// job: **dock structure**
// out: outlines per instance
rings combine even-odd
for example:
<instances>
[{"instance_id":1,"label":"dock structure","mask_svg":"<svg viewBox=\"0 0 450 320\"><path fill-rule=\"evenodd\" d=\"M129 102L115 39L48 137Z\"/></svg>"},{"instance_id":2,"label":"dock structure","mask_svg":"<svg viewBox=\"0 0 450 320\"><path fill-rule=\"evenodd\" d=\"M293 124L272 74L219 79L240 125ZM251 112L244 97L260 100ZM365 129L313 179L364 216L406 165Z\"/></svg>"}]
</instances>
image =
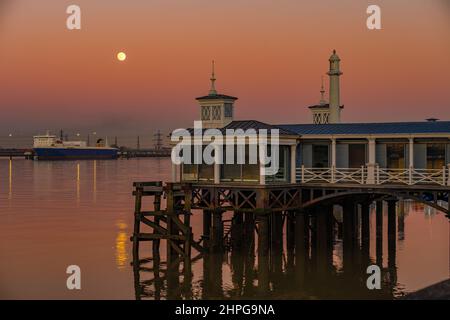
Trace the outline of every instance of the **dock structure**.
<instances>
[{"instance_id":1,"label":"dock structure","mask_svg":"<svg viewBox=\"0 0 450 320\"><path fill-rule=\"evenodd\" d=\"M234 120L235 97L218 93L215 86L216 77L213 69L209 94L198 98L202 126L176 132L182 141L174 145L172 156L182 155L183 161L172 161L171 182L135 182L133 193L136 197L135 228L132 238L137 298L150 295L142 284L159 283L153 294L155 298L160 294L164 282L175 298L190 297L195 293L188 280L192 278L190 266L193 260L203 258L204 274L202 295L219 298L223 251L231 248L231 263L243 296L256 291L263 296L276 289L284 274L299 288L307 288L310 280L328 281L336 278L337 271L333 261L333 246L338 242L342 244L344 276L347 284L354 282L355 290L367 293L365 268L370 264L378 264L389 280L388 290L370 294L392 298L392 286L396 284L396 240L404 236L403 200L412 200L449 214L450 172L450 121L437 121L390 123L341 123L340 85L340 57L334 50L330 60L330 103L325 101L323 88L320 104L311 107L313 124L269 124L254 120ZM375 234L376 256L373 262L370 255L370 212L375 214ZM153 241L152 259L139 259L139 245L140 241ZM201 215L201 235L193 235L190 215ZM154 197L154 205L151 210L143 209L142 203L146 196ZM140 281L141 270L151 271L155 278ZM166 245L165 262L161 260L160 247L163 239ZM387 231L383 227L383 207L387 208ZM383 254L383 236L387 233L387 255ZM207 152L213 161L195 160ZM256 161L250 159L257 154Z\"/></svg>"},{"instance_id":2,"label":"dock structure","mask_svg":"<svg viewBox=\"0 0 450 320\"><path fill-rule=\"evenodd\" d=\"M121 158L139 158L146 157L144 158L151 157L170 157L171 151L171 150L167 148L153 149L146 149L140 148L138 149L123 149L118 152L118 156Z\"/></svg>"},{"instance_id":3,"label":"dock structure","mask_svg":"<svg viewBox=\"0 0 450 320\"><path fill-rule=\"evenodd\" d=\"M33 159L34 157L34 153L32 149L27 149L7 148L9 149L4 148L0 148L0 157L7 158L13 158L22 157L26 159Z\"/></svg>"},{"instance_id":4,"label":"dock structure","mask_svg":"<svg viewBox=\"0 0 450 320\"><path fill-rule=\"evenodd\" d=\"M205 280L212 279L219 281L224 252L231 252L231 260L242 265L242 278L253 277L257 273L258 285L253 290L264 296L286 273L291 274L300 288L308 282L311 275L331 277L335 273L333 263L333 246L338 240L342 241L344 274L354 280L352 275L359 272L362 276L369 264L383 265L383 256L388 258L387 267L382 269L393 286L396 282L396 241L401 232L398 218L402 207L400 203L406 199L412 199L448 213L439 199L447 190L430 187L409 190L403 186L363 187L356 185L299 184L275 185L226 185L179 183L164 183L158 182L134 182L135 210L135 222L133 236L133 264L136 282L136 298L150 297L155 298L156 282L160 285L172 286L174 295L169 298L193 297L190 282L192 278L191 264L195 261L203 258ZM372 261L370 257L370 235L369 218L371 210L376 216L376 260ZM384 205L387 209L387 254L383 255L383 218L380 214ZM211 287L203 288L203 293L209 297L219 297L220 286L212 281ZM200 215L201 225L196 228L203 231L194 236L191 225L192 215ZM140 258L146 251L139 248L142 242L151 242L151 257ZM153 279L140 281L142 272L153 274ZM155 286L151 294L145 291L150 284ZM230 220L225 219L225 213L232 216ZM388 295L393 293L384 291L378 294ZM244 277L246 264L249 269ZM239 261L244 256L248 261Z\"/></svg>"}]
</instances>

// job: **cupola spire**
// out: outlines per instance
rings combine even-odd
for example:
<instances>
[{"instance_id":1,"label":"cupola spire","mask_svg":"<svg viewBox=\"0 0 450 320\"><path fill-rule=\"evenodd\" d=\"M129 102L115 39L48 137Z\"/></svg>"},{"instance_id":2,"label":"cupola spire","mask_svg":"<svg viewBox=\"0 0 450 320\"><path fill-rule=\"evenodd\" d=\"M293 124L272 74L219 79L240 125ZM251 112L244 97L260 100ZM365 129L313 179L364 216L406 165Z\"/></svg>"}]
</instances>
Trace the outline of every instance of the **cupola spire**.
<instances>
[{"instance_id":1,"label":"cupola spire","mask_svg":"<svg viewBox=\"0 0 450 320\"><path fill-rule=\"evenodd\" d=\"M209 93L209 95L217 95L217 92L215 88L215 80L216 82L215 73L215 62L216 61L212 60L212 71L210 80L211 82L211 87Z\"/></svg>"},{"instance_id":2,"label":"cupola spire","mask_svg":"<svg viewBox=\"0 0 450 320\"><path fill-rule=\"evenodd\" d=\"M325 105L327 103L325 99L325 95L324 82L324 78L322 75L321 82L321 89L320 91L321 95L321 99L319 104L321 105Z\"/></svg>"}]
</instances>

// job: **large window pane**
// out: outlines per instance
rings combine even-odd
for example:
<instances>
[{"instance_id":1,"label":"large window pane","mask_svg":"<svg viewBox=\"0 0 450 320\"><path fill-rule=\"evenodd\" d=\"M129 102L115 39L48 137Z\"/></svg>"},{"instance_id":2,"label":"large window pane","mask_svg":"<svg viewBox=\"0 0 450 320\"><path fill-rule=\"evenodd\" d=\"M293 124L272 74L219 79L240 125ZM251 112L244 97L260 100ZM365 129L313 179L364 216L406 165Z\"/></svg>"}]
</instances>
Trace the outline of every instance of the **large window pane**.
<instances>
[{"instance_id":1,"label":"large window pane","mask_svg":"<svg viewBox=\"0 0 450 320\"><path fill-rule=\"evenodd\" d=\"M312 148L313 153L312 158L313 161L312 164L314 168L328 168L329 166L329 149L328 145L313 145Z\"/></svg>"},{"instance_id":2,"label":"large window pane","mask_svg":"<svg viewBox=\"0 0 450 320\"><path fill-rule=\"evenodd\" d=\"M213 181L214 179L214 165L210 165L202 164L198 166L199 173L198 173L200 182L201 181Z\"/></svg>"},{"instance_id":3,"label":"large window pane","mask_svg":"<svg viewBox=\"0 0 450 320\"><path fill-rule=\"evenodd\" d=\"M287 182L288 180L288 171L289 151L289 147L285 146L279 146L279 168L278 172L274 175L270 176L266 176L266 182ZM271 152L269 152L269 155L271 155ZM267 167L269 166L268 164Z\"/></svg>"},{"instance_id":4,"label":"large window pane","mask_svg":"<svg viewBox=\"0 0 450 320\"><path fill-rule=\"evenodd\" d=\"M405 144L396 143L398 144L392 143L394 144L387 144L386 146L387 160L387 168L396 169L401 169L405 168Z\"/></svg>"},{"instance_id":5,"label":"large window pane","mask_svg":"<svg viewBox=\"0 0 450 320\"><path fill-rule=\"evenodd\" d=\"M245 164L247 165L242 165L242 179L245 181L259 181L259 176L260 172L259 169L259 165Z\"/></svg>"},{"instance_id":6,"label":"large window pane","mask_svg":"<svg viewBox=\"0 0 450 320\"><path fill-rule=\"evenodd\" d=\"M221 180L226 181L240 181L241 179L241 165L237 165L237 157L236 146L234 146L233 158L228 160L228 161L232 161L233 164L229 163L227 163L227 157L226 147L224 148L223 155L224 163L221 167ZM232 155L231 154L227 156L229 157Z\"/></svg>"},{"instance_id":7,"label":"large window pane","mask_svg":"<svg viewBox=\"0 0 450 320\"><path fill-rule=\"evenodd\" d=\"M366 145L364 144L349 144L349 167L352 168L360 168L360 167L365 165L366 163Z\"/></svg>"},{"instance_id":8,"label":"large window pane","mask_svg":"<svg viewBox=\"0 0 450 320\"><path fill-rule=\"evenodd\" d=\"M234 147L234 159L233 157L234 164L223 164L221 172L221 180L226 181L244 181L259 182L259 163L253 164L250 163L250 149L247 144L245 147L245 156L243 159L245 160L245 164L238 164L237 150L237 146ZM224 153L224 163L226 160L226 147ZM255 155L257 161L257 152Z\"/></svg>"},{"instance_id":9,"label":"large window pane","mask_svg":"<svg viewBox=\"0 0 450 320\"><path fill-rule=\"evenodd\" d=\"M442 169L443 166L445 166L445 144L439 143L434 143L432 144L427 144L427 168L430 169Z\"/></svg>"},{"instance_id":10,"label":"large window pane","mask_svg":"<svg viewBox=\"0 0 450 320\"><path fill-rule=\"evenodd\" d=\"M257 161L258 157L257 152L257 148L252 149L247 145L246 144L245 153L245 164L242 165L242 177L243 181L259 181L259 177L260 173L259 169L259 165L258 163L254 164L251 164L250 161L251 159L250 150L252 150L252 152L256 152L255 156Z\"/></svg>"},{"instance_id":11,"label":"large window pane","mask_svg":"<svg viewBox=\"0 0 450 320\"><path fill-rule=\"evenodd\" d=\"M183 164L183 180L186 181L197 181L198 177L198 170L197 165L193 164Z\"/></svg>"}]
</instances>

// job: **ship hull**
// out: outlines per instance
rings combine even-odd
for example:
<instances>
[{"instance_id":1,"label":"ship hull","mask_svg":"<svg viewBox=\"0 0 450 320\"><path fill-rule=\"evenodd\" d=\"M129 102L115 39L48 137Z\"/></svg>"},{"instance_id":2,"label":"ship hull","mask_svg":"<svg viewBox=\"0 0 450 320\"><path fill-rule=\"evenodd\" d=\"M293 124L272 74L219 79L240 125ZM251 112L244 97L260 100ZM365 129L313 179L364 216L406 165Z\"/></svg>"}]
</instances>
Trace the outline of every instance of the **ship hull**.
<instances>
[{"instance_id":1,"label":"ship hull","mask_svg":"<svg viewBox=\"0 0 450 320\"><path fill-rule=\"evenodd\" d=\"M63 160L86 159L116 159L118 155L117 152L119 150L112 148L34 148L35 155L36 155L38 160Z\"/></svg>"}]
</instances>

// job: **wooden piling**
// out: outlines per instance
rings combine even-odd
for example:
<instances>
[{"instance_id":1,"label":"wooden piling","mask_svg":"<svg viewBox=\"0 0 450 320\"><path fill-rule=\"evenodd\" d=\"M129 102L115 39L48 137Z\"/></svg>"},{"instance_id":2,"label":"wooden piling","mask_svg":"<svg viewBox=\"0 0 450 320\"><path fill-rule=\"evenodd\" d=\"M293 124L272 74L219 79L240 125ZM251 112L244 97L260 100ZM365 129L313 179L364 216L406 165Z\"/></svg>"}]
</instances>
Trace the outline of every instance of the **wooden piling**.
<instances>
[{"instance_id":1,"label":"wooden piling","mask_svg":"<svg viewBox=\"0 0 450 320\"><path fill-rule=\"evenodd\" d=\"M244 290L243 294L248 296L249 295L253 295L254 286L253 285L253 281L255 277L254 267L255 263L255 214L252 212L245 212L244 215L244 246L243 250L244 254L244 264L245 282L243 290Z\"/></svg>"},{"instance_id":2,"label":"wooden piling","mask_svg":"<svg viewBox=\"0 0 450 320\"><path fill-rule=\"evenodd\" d=\"M211 248L213 252L219 252L223 250L224 232L222 216L223 212L221 209L215 209L212 213L212 232L211 236L212 242L212 248Z\"/></svg>"},{"instance_id":3,"label":"wooden piling","mask_svg":"<svg viewBox=\"0 0 450 320\"><path fill-rule=\"evenodd\" d=\"M336 238L338 233L338 227L335 215L334 216L335 211L335 207L333 203L332 205L329 206L329 211L327 217L327 225L328 247L328 251L327 255L330 267L333 265L333 253L335 241Z\"/></svg>"},{"instance_id":4,"label":"wooden piling","mask_svg":"<svg viewBox=\"0 0 450 320\"><path fill-rule=\"evenodd\" d=\"M160 239L155 239L152 243L152 252L153 264L155 265L159 265L160 261ZM154 195L154 211L160 211L161 209L161 194L159 193ZM161 215L155 215L154 217L154 221L155 225L160 226L161 219ZM154 228L153 231L154 234L158 234L159 232L157 228ZM156 183L156 186L162 187L162 183L161 181Z\"/></svg>"},{"instance_id":5,"label":"wooden piling","mask_svg":"<svg viewBox=\"0 0 450 320\"><path fill-rule=\"evenodd\" d=\"M210 210L203 210L203 236L202 234L203 240L203 248L204 246L206 252L210 252L211 243L211 239L212 219L212 211Z\"/></svg>"},{"instance_id":6,"label":"wooden piling","mask_svg":"<svg viewBox=\"0 0 450 320\"><path fill-rule=\"evenodd\" d=\"M166 271L167 295L167 299L172 300L177 300L181 299L180 291L179 270L176 268L169 268L169 266L168 266Z\"/></svg>"},{"instance_id":7,"label":"wooden piling","mask_svg":"<svg viewBox=\"0 0 450 320\"><path fill-rule=\"evenodd\" d=\"M178 253L175 249L176 246L175 239L171 236L178 235L178 231L173 218L176 214L175 209L173 183L168 183L166 188L167 202L166 216L167 222L167 238L166 253L167 269L176 261L178 257Z\"/></svg>"},{"instance_id":8,"label":"wooden piling","mask_svg":"<svg viewBox=\"0 0 450 320\"><path fill-rule=\"evenodd\" d=\"M316 222L316 226L317 242L315 248L314 247L315 252L314 256L317 258L316 265L317 266L316 270L323 275L326 273L328 263L327 259L328 253L328 242L329 244L327 232L328 226L327 227L328 221L328 216L327 218L329 207L320 207L315 210Z\"/></svg>"},{"instance_id":9,"label":"wooden piling","mask_svg":"<svg viewBox=\"0 0 450 320\"><path fill-rule=\"evenodd\" d=\"M363 261L365 266L369 264L370 260L370 203L364 201L361 205L361 248Z\"/></svg>"},{"instance_id":10,"label":"wooden piling","mask_svg":"<svg viewBox=\"0 0 450 320\"><path fill-rule=\"evenodd\" d=\"M404 199L400 199L399 202L399 208L397 216L398 221L398 240L405 240L405 203Z\"/></svg>"},{"instance_id":11,"label":"wooden piling","mask_svg":"<svg viewBox=\"0 0 450 320\"><path fill-rule=\"evenodd\" d=\"M271 260L272 272L277 276L281 275L282 269L283 240L283 217L281 212L273 212L271 215L271 222L270 229L271 227L270 251L272 259Z\"/></svg>"},{"instance_id":12,"label":"wooden piling","mask_svg":"<svg viewBox=\"0 0 450 320\"><path fill-rule=\"evenodd\" d=\"M311 270L316 270L317 266L317 250L318 241L317 234L317 212L318 208L313 208L315 209L310 209L306 211L306 212L308 216L308 221L310 241L310 261Z\"/></svg>"},{"instance_id":13,"label":"wooden piling","mask_svg":"<svg viewBox=\"0 0 450 320\"><path fill-rule=\"evenodd\" d=\"M388 256L388 268L391 269L395 269L396 261L396 200L388 200Z\"/></svg>"},{"instance_id":14,"label":"wooden piling","mask_svg":"<svg viewBox=\"0 0 450 320\"><path fill-rule=\"evenodd\" d=\"M286 238L287 260L287 269L290 270L294 267L295 258L294 253L295 255L295 212L291 210L287 212L286 221Z\"/></svg>"},{"instance_id":15,"label":"wooden piling","mask_svg":"<svg viewBox=\"0 0 450 320\"><path fill-rule=\"evenodd\" d=\"M307 262L309 258L309 237L308 220L308 216L303 210L295 212L295 267L297 279L296 278L297 282L300 286L304 284L307 271Z\"/></svg>"},{"instance_id":16,"label":"wooden piling","mask_svg":"<svg viewBox=\"0 0 450 320\"><path fill-rule=\"evenodd\" d=\"M183 264L184 270L184 277L185 291L188 292L188 286L190 287L192 275L191 266L191 247L193 239L192 229L190 223L191 210L192 202L192 192L190 184L184 186L183 190L184 192L184 231L185 239L183 248L184 250L184 260Z\"/></svg>"},{"instance_id":17,"label":"wooden piling","mask_svg":"<svg viewBox=\"0 0 450 320\"><path fill-rule=\"evenodd\" d=\"M384 201L380 200L376 202L376 262L378 266L382 266L383 254L383 202Z\"/></svg>"},{"instance_id":18,"label":"wooden piling","mask_svg":"<svg viewBox=\"0 0 450 320\"><path fill-rule=\"evenodd\" d=\"M211 256L209 252L208 247L205 248L205 253L203 256L202 262L203 268L203 281L201 282L202 286L202 299L204 300L209 298L210 297L211 287L211 276L210 272L211 268ZM207 244L204 244L204 248L205 246Z\"/></svg>"},{"instance_id":19,"label":"wooden piling","mask_svg":"<svg viewBox=\"0 0 450 320\"><path fill-rule=\"evenodd\" d=\"M350 201L345 201L343 205L343 256L344 270L352 274L354 268L355 256L355 250L357 239L355 232L356 221L356 206L354 202Z\"/></svg>"},{"instance_id":20,"label":"wooden piling","mask_svg":"<svg viewBox=\"0 0 450 320\"><path fill-rule=\"evenodd\" d=\"M243 238L244 240L244 244L247 248L246 250L248 251L249 246L253 246L254 248L255 240L255 216L253 212L245 212L244 215L244 234Z\"/></svg>"},{"instance_id":21,"label":"wooden piling","mask_svg":"<svg viewBox=\"0 0 450 320\"><path fill-rule=\"evenodd\" d=\"M142 199L143 187L136 187L135 194L135 203L134 220L133 243L133 258L138 260L134 261L134 265L139 265L139 239L138 237L140 233L140 217L142 205Z\"/></svg>"},{"instance_id":22,"label":"wooden piling","mask_svg":"<svg viewBox=\"0 0 450 320\"><path fill-rule=\"evenodd\" d=\"M388 241L393 242L391 245L395 245L394 241L396 237L396 201L394 200L388 200Z\"/></svg>"},{"instance_id":23,"label":"wooden piling","mask_svg":"<svg viewBox=\"0 0 450 320\"><path fill-rule=\"evenodd\" d=\"M244 217L242 212L236 211L233 214L231 229L231 244L232 250L236 250L239 251L241 250L243 246L244 224Z\"/></svg>"},{"instance_id":24,"label":"wooden piling","mask_svg":"<svg viewBox=\"0 0 450 320\"><path fill-rule=\"evenodd\" d=\"M269 212L260 212L257 217L258 225L258 288L261 294L267 293L269 289Z\"/></svg>"}]
</instances>

